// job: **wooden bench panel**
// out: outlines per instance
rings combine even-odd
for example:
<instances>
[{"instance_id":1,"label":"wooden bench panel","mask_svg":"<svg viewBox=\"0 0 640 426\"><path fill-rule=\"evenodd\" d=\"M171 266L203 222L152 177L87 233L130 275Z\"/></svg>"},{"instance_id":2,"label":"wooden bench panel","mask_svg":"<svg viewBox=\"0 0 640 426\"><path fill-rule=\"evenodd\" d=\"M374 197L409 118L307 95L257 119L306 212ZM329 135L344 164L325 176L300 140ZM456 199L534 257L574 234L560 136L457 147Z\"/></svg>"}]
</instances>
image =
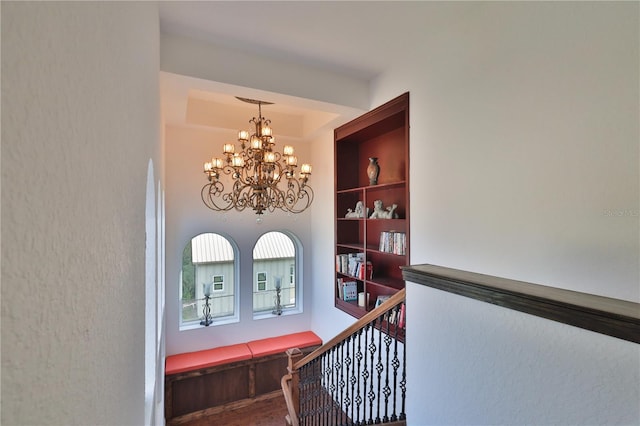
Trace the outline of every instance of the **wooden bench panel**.
<instances>
[{"instance_id":1,"label":"wooden bench panel","mask_svg":"<svg viewBox=\"0 0 640 426\"><path fill-rule=\"evenodd\" d=\"M309 353L321 346L322 340L310 331L256 340L245 343L183 354L173 355L166 358L165 373L165 416L168 424L177 424L195 419L217 407L233 406L235 408L249 404L257 398L280 390L280 380L287 372L287 361L286 350L290 348L299 348L305 353Z\"/></svg>"},{"instance_id":2,"label":"wooden bench panel","mask_svg":"<svg viewBox=\"0 0 640 426\"><path fill-rule=\"evenodd\" d=\"M249 392L249 364L238 367L187 378L182 380L178 380L173 383L173 405L172 416L178 416L243 399L250 397Z\"/></svg>"}]
</instances>

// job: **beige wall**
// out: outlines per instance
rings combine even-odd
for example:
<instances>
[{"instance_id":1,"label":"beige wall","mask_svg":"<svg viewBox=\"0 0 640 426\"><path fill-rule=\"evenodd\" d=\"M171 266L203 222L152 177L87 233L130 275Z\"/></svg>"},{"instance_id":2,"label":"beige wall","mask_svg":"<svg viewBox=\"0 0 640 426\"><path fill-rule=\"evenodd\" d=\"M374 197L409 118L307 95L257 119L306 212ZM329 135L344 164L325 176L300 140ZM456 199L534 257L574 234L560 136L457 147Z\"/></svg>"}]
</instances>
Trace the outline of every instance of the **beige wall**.
<instances>
[{"instance_id":1,"label":"beige wall","mask_svg":"<svg viewBox=\"0 0 640 426\"><path fill-rule=\"evenodd\" d=\"M150 392L154 392L155 358L145 359L145 273L145 215L145 200L148 164L153 160L152 193L157 194L162 179L158 87L159 33L157 7L150 3L2 2L2 425L33 425L138 425L151 422L153 395L145 395L145 368L151 368ZM156 309L150 317L151 338L156 338ZM152 247L152 270L161 256ZM157 218L155 199L151 205L152 216Z\"/></svg>"}]
</instances>

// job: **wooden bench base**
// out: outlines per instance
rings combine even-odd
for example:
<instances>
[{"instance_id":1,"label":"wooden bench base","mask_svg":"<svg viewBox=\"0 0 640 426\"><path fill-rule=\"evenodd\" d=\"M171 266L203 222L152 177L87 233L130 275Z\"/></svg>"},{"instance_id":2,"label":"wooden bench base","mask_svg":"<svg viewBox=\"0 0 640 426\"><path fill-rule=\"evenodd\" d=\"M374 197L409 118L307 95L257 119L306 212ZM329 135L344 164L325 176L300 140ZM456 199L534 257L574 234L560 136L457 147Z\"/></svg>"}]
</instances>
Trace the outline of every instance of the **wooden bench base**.
<instances>
[{"instance_id":1,"label":"wooden bench base","mask_svg":"<svg viewBox=\"0 0 640 426\"><path fill-rule=\"evenodd\" d=\"M236 409L247 405L261 399L281 395L280 380L287 372L287 361L286 350L292 347L299 347L303 353L310 353L321 345L321 340L313 333L297 333L292 335L250 342L246 344L251 355L248 359L241 345L236 345L204 351L167 357L165 380L165 415L167 424L179 424L197 418L214 414L219 410ZM233 361L225 362L224 354L229 355Z\"/></svg>"}]
</instances>

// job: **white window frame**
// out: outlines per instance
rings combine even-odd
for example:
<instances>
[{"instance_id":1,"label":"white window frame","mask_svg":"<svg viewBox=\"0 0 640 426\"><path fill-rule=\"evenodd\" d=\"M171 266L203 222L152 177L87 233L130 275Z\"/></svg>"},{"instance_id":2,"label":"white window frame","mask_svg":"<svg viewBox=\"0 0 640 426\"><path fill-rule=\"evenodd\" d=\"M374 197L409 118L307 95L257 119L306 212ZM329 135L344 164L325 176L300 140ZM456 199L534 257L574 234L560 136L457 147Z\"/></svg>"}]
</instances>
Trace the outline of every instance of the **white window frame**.
<instances>
[{"instance_id":1,"label":"white window frame","mask_svg":"<svg viewBox=\"0 0 640 426\"><path fill-rule=\"evenodd\" d=\"M293 280L295 295L295 306L284 308L280 316L286 316L299 314L303 313L303 280L302 278L304 269L303 266L303 249L301 241L296 235L289 231L285 230L269 230L260 235L256 240L256 245L262 236L270 232L280 232L290 239L294 247L294 251L293 264L288 266L289 281ZM271 311L262 311L258 312L253 312L253 319L258 320L270 318L274 318L275 314ZM287 283L287 279L283 277L282 284ZM291 273L291 266L293 266L294 274ZM281 302L286 305L286 300ZM254 309L252 300L252 311ZM253 255L252 262L254 262Z\"/></svg>"},{"instance_id":2,"label":"white window frame","mask_svg":"<svg viewBox=\"0 0 640 426\"><path fill-rule=\"evenodd\" d=\"M224 291L225 283L225 279L223 274L221 275L212 275L212 284L213 282L212 291L215 292L222 292ZM217 289L216 288L217 284L220 284L221 288ZM216 282L216 278L220 278L221 279L218 283Z\"/></svg>"},{"instance_id":3,"label":"white window frame","mask_svg":"<svg viewBox=\"0 0 640 426\"><path fill-rule=\"evenodd\" d=\"M260 292L267 291L267 289L268 277L266 272L257 272L256 275L256 292ZM262 280L260 279L260 275L264 275L264 279ZM264 287L262 290L260 287L261 283L262 285L263 283Z\"/></svg>"},{"instance_id":4,"label":"white window frame","mask_svg":"<svg viewBox=\"0 0 640 426\"><path fill-rule=\"evenodd\" d=\"M236 323L240 322L240 269L239 264L240 254L239 249L235 241L228 235L220 232L210 231L205 231L189 239L185 243L183 247L190 243L192 239L202 234L216 234L226 239L231 246L233 251L233 279L230 283L223 274L211 274L212 281L215 276L223 276L223 290L218 290L212 287L212 292L218 293L223 292L227 285L233 285L233 314L220 317L213 317L213 322L207 327L212 327ZM184 331L201 328L207 328L199 323L202 320L201 309L198 313L198 317L193 320L183 321L182 316L183 301L182 292L182 267L181 265L179 277L179 297L178 301L179 311L178 319L179 330ZM195 283L197 289L199 284Z\"/></svg>"}]
</instances>

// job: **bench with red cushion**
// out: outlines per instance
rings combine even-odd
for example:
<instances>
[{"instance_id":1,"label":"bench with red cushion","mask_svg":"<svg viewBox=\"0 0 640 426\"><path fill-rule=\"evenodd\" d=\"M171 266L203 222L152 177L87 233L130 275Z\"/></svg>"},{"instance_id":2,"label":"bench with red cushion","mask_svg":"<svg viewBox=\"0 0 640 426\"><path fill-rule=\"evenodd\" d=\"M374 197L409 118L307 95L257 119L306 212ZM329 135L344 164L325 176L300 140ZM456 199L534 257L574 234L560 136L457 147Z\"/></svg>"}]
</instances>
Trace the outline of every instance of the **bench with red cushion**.
<instances>
[{"instance_id":1,"label":"bench with red cushion","mask_svg":"<svg viewBox=\"0 0 640 426\"><path fill-rule=\"evenodd\" d=\"M186 420L198 418L206 412L210 414L212 409L224 409L224 405L231 404L235 409L243 404L247 404L257 397L279 391L281 377L287 373L287 361L286 350L296 347L307 354L322 345L322 340L312 331L301 332L255 340L249 342L168 356L165 362L165 416L168 424L176 424Z\"/></svg>"}]
</instances>

